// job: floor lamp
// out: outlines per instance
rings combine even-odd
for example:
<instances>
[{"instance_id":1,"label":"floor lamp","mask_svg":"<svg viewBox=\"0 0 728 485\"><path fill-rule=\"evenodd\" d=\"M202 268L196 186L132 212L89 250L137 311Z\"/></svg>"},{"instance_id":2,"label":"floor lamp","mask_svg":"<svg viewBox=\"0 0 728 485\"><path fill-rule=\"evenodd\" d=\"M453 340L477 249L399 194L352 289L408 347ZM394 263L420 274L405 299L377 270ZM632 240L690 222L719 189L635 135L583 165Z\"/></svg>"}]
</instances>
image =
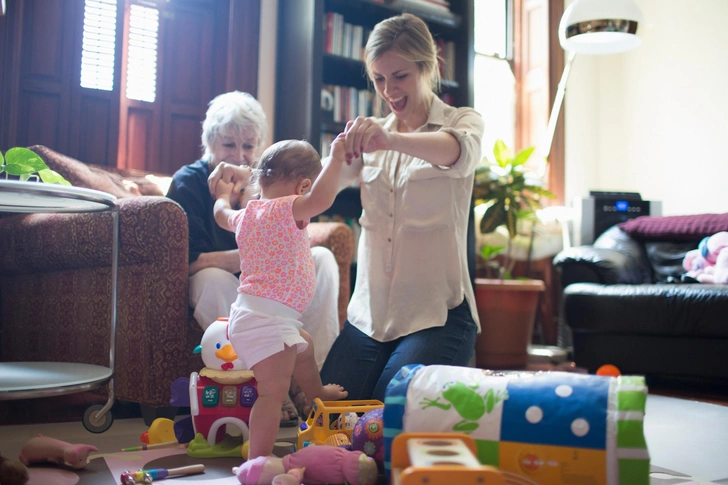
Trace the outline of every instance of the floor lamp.
<instances>
[{"instance_id":1,"label":"floor lamp","mask_svg":"<svg viewBox=\"0 0 728 485\"><path fill-rule=\"evenodd\" d=\"M574 59L577 54L614 54L637 48L641 43L641 38L637 36L638 26L644 22L644 17L635 0L573 0L564 12L559 25L559 37L561 46L568 54L567 61L557 91L547 127L547 144L545 159L549 156L557 123L565 94L566 85Z\"/></svg>"}]
</instances>

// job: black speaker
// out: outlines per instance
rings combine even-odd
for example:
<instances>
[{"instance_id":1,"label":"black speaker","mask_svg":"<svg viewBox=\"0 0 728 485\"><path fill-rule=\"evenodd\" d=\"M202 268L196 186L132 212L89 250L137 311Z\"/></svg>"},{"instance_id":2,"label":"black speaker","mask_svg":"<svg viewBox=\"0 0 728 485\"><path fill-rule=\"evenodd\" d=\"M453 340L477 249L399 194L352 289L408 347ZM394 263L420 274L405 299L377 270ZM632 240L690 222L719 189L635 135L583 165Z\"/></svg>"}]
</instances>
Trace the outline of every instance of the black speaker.
<instances>
[{"instance_id":1,"label":"black speaker","mask_svg":"<svg viewBox=\"0 0 728 485\"><path fill-rule=\"evenodd\" d=\"M590 191L590 196L577 201L577 212L580 212L575 221L580 222L580 230L575 232L575 239L580 236L580 240L575 240L575 245L583 245L592 244L601 234L614 225L642 216L660 216L662 212L662 202L642 200L640 193L630 192L612 192Z\"/></svg>"}]
</instances>

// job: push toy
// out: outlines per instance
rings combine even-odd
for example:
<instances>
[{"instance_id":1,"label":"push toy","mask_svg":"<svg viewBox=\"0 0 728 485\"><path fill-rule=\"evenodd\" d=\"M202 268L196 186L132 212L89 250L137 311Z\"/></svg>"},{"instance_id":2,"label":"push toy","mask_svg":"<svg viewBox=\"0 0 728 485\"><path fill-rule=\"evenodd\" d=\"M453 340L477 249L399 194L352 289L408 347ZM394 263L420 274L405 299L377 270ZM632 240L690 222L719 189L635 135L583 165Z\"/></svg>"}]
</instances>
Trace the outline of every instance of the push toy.
<instances>
[{"instance_id":1,"label":"push toy","mask_svg":"<svg viewBox=\"0 0 728 485\"><path fill-rule=\"evenodd\" d=\"M171 469L157 469L141 470L134 472L127 471L121 475L121 485L134 485L138 483L150 484L155 480L161 479L174 476L186 475L204 473L205 468L203 464L197 464Z\"/></svg>"},{"instance_id":2,"label":"push toy","mask_svg":"<svg viewBox=\"0 0 728 485\"><path fill-rule=\"evenodd\" d=\"M66 464L71 466L76 469L80 469L86 466L89 453L99 450L94 446L83 444L72 444L52 438L44 436L39 434L38 437L33 438L26 443L22 448L19 460L27 466L33 463L42 463L46 462L55 463L61 465Z\"/></svg>"},{"instance_id":3,"label":"push toy","mask_svg":"<svg viewBox=\"0 0 728 485\"><path fill-rule=\"evenodd\" d=\"M240 457L242 444L248 440L248 423L252 406L257 398L256 382L252 372L244 368L229 340L229 326L227 318L219 318L205 330L200 345L195 349L195 353L200 353L205 366L199 373L193 372L189 379L179 378L172 385L172 397L171 404L175 406L189 406L191 416L174 423L174 433L179 443L189 443L188 456L203 458L233 456ZM239 439L225 434L225 425L233 425L240 429L243 438Z\"/></svg>"},{"instance_id":4,"label":"push toy","mask_svg":"<svg viewBox=\"0 0 728 485\"><path fill-rule=\"evenodd\" d=\"M425 483L429 485L450 485L454 483L461 485L506 485L502 475L495 467L481 465L476 458L476 445L474 440L465 434L445 433L402 433L395 438L392 445L392 483L402 485L419 485Z\"/></svg>"}]
</instances>

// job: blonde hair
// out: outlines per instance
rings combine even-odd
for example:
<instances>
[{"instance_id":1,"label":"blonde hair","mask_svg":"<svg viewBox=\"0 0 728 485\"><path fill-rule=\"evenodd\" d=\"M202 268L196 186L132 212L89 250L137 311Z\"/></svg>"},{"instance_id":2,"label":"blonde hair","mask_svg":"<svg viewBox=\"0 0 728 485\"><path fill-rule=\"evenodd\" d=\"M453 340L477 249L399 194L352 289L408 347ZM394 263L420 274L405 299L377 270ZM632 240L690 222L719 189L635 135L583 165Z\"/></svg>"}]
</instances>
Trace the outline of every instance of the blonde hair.
<instances>
[{"instance_id":1,"label":"blonde hair","mask_svg":"<svg viewBox=\"0 0 728 485\"><path fill-rule=\"evenodd\" d=\"M437 47L426 23L418 17L407 13L383 20L376 25L370 35L365 48L365 58L367 73L372 79L371 67L372 63L386 52L392 51L408 61L416 63L422 76L427 78L433 91L439 91L440 78Z\"/></svg>"},{"instance_id":2,"label":"blonde hair","mask_svg":"<svg viewBox=\"0 0 728 485\"><path fill-rule=\"evenodd\" d=\"M322 169L321 159L318 153L312 145L305 141L299 140L284 140L274 144L264 151L258 163L256 172L258 184L263 187L267 187L276 182L283 181L299 181L305 178L314 181Z\"/></svg>"},{"instance_id":3,"label":"blonde hair","mask_svg":"<svg viewBox=\"0 0 728 485\"><path fill-rule=\"evenodd\" d=\"M261 105L253 96L248 93L237 91L233 91L216 96L210 103L202 127L202 142L204 149L203 159L211 160L214 143L230 129L238 136L242 137L244 132L251 131L255 134L257 139L256 144L259 148L267 134L268 128L266 116Z\"/></svg>"}]
</instances>

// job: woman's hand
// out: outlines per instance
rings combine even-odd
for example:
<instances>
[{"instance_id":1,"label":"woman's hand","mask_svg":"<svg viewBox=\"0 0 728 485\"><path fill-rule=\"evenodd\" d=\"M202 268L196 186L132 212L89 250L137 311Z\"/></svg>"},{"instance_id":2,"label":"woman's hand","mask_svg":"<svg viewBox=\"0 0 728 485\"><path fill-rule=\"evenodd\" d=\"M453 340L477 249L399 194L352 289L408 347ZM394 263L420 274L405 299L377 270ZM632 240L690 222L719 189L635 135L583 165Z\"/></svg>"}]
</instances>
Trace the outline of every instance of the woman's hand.
<instances>
[{"instance_id":1,"label":"woman's hand","mask_svg":"<svg viewBox=\"0 0 728 485\"><path fill-rule=\"evenodd\" d=\"M248 185L252 170L248 167L235 165L224 162L220 162L214 169L208 178L208 186L211 196L216 198L217 186L219 181L232 184L232 194L237 195Z\"/></svg>"},{"instance_id":2,"label":"woman's hand","mask_svg":"<svg viewBox=\"0 0 728 485\"><path fill-rule=\"evenodd\" d=\"M383 127L372 117L359 117L348 122L344 133L346 134L346 152L347 160L354 158L358 158L364 153L370 153L375 151L392 149L393 138L391 132Z\"/></svg>"}]
</instances>

